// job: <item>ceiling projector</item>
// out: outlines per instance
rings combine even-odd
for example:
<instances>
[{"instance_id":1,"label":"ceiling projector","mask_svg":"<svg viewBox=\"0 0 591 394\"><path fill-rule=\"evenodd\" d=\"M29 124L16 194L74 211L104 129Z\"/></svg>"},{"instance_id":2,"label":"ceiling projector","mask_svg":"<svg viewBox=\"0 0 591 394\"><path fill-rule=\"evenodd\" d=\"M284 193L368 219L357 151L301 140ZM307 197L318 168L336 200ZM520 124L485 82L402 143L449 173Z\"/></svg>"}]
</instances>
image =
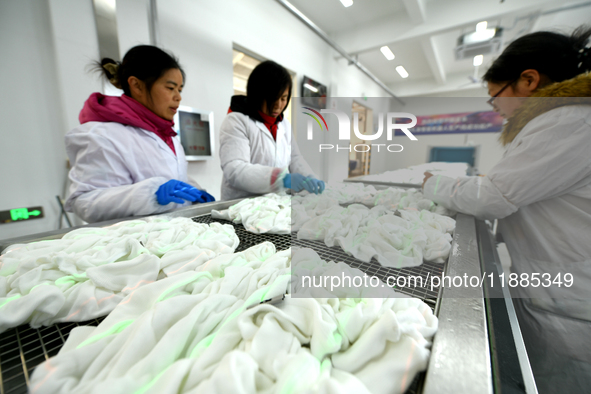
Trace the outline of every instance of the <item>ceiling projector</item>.
<instances>
[{"instance_id":1,"label":"ceiling projector","mask_svg":"<svg viewBox=\"0 0 591 394\"><path fill-rule=\"evenodd\" d=\"M502 37L503 29L499 27L495 27L463 34L458 38L458 42L455 51L456 60L471 59L478 55L484 55L499 52L502 46Z\"/></svg>"}]
</instances>

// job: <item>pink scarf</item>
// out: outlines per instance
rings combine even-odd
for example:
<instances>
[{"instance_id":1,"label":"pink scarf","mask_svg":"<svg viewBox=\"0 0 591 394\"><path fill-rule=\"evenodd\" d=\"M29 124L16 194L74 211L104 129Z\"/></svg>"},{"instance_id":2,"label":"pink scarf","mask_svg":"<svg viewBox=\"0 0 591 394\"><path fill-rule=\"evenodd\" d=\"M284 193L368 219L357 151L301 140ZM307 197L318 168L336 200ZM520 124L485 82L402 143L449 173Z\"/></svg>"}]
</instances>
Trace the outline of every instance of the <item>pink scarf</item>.
<instances>
[{"instance_id":1,"label":"pink scarf","mask_svg":"<svg viewBox=\"0 0 591 394\"><path fill-rule=\"evenodd\" d=\"M93 93L86 101L83 108L80 113L79 120L81 124L93 121L102 122L115 122L143 129L154 133L160 137L172 150L176 154L172 138L178 134L172 129L174 123L160 117L134 99L125 95L120 97L114 96L106 96L100 93Z\"/></svg>"}]
</instances>

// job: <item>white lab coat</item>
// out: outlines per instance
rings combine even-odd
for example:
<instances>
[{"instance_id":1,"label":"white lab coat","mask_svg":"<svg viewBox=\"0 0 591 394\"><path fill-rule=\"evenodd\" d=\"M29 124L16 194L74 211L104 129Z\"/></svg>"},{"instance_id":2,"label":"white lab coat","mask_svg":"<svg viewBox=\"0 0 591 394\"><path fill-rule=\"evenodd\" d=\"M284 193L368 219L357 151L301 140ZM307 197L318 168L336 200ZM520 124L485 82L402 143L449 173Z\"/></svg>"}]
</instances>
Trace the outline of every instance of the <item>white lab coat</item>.
<instances>
[{"instance_id":1,"label":"white lab coat","mask_svg":"<svg viewBox=\"0 0 591 394\"><path fill-rule=\"evenodd\" d=\"M71 183L65 207L67 211L74 212L88 223L127 217L163 213L192 203L158 205L155 194L161 185L172 179L188 182L186 161L183 148L177 138L173 138L176 156L160 137L153 133L143 129L112 122L88 122L68 132L65 137L66 149L72 167L69 173ZM193 180L193 186L200 188Z\"/></svg>"},{"instance_id":2,"label":"white lab coat","mask_svg":"<svg viewBox=\"0 0 591 394\"><path fill-rule=\"evenodd\" d=\"M506 243L512 259L512 272L526 275L531 279L533 274L549 273L553 280L557 275L572 274L575 284L571 287L553 285L549 287L528 285L512 290L520 320L521 327L538 384L550 392L559 388L565 392L588 392L591 382L591 342L588 338L591 326L591 106L577 105L553 109L534 118L524 127L510 144L502 160L484 177L462 177L455 179L435 175L425 182L424 196L450 209L485 219L500 219L498 228Z\"/></svg>"},{"instance_id":3,"label":"white lab coat","mask_svg":"<svg viewBox=\"0 0 591 394\"><path fill-rule=\"evenodd\" d=\"M283 190L283 179L286 173L297 173L307 176L318 178L302 156L294 139L289 122L285 119L278 124L276 142L263 122L252 120L248 115L237 112L232 112L225 117L220 129L220 158L223 175L221 194L221 200L228 200L253 196ZM280 174L272 184L272 176Z\"/></svg>"}]
</instances>

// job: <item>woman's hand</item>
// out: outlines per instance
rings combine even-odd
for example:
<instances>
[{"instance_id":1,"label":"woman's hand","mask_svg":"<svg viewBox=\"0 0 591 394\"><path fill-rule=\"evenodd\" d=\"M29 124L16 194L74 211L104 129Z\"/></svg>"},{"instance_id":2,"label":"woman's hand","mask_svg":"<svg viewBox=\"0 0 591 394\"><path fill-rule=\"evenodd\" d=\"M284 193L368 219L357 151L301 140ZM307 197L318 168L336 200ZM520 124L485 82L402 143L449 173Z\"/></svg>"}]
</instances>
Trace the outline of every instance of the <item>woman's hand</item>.
<instances>
[{"instance_id":1,"label":"woman's hand","mask_svg":"<svg viewBox=\"0 0 591 394\"><path fill-rule=\"evenodd\" d=\"M433 176L433 174L429 172L425 172L424 175L425 175L422 185L423 190L424 188L425 184L428 179Z\"/></svg>"},{"instance_id":2,"label":"woman's hand","mask_svg":"<svg viewBox=\"0 0 591 394\"><path fill-rule=\"evenodd\" d=\"M299 192L304 189L311 193L317 194L321 194L325 189L325 185L323 181L310 177L305 177L300 174L295 173L293 174L287 174L284 179L284 187L288 188L295 192Z\"/></svg>"},{"instance_id":3,"label":"woman's hand","mask_svg":"<svg viewBox=\"0 0 591 394\"><path fill-rule=\"evenodd\" d=\"M166 205L172 202L182 204L188 201L200 203L203 203L215 201L214 197L202 190L197 189L189 184L173 179L160 186L156 193L157 200L160 205Z\"/></svg>"}]
</instances>

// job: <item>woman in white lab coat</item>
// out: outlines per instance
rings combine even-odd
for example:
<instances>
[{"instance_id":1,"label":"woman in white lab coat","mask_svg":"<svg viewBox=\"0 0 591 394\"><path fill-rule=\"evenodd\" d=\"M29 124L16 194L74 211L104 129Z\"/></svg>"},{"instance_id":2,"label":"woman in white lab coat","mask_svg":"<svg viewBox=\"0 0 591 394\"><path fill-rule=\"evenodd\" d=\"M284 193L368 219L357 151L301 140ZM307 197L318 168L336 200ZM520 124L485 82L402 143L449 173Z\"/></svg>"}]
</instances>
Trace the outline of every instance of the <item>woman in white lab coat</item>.
<instances>
[{"instance_id":1,"label":"woman in white lab coat","mask_svg":"<svg viewBox=\"0 0 591 394\"><path fill-rule=\"evenodd\" d=\"M587 47L591 29L578 28L571 36L547 32L537 32L521 37L510 44L484 75L494 109L508 120L499 139L507 148L503 158L485 177L464 177L453 179L427 173L423 184L425 197L451 209L485 219L500 219L498 228L510 252L512 263L511 271L519 276L510 283L513 297L539 393L591 393L591 220L591 98L591 76L585 72L591 68L591 56Z\"/></svg>"},{"instance_id":2,"label":"woman in white lab coat","mask_svg":"<svg viewBox=\"0 0 591 394\"><path fill-rule=\"evenodd\" d=\"M139 215L146 215L166 212L193 203L214 201L213 197L188 178L185 155L173 129L173 118L180 103L184 80L184 73L175 58L156 47L143 45L129 49L121 64L105 57L100 64L100 70L114 86L123 90L124 94L118 97L93 93L85 103L79 117L81 125L65 135L66 149L72 167L69 174L71 184L65 210L74 212L88 223Z\"/></svg>"},{"instance_id":3,"label":"woman in white lab coat","mask_svg":"<svg viewBox=\"0 0 591 394\"><path fill-rule=\"evenodd\" d=\"M220 128L220 158L223 175L221 195L222 201L253 196L282 190L289 188L296 192L306 190L312 193L321 193L324 189L324 182L320 181L303 158L293 137L290 124L284 117L283 113L291 98L292 82L289 72L283 66L271 61L264 61L252 71L247 84L247 96L233 96L229 111Z\"/></svg>"}]
</instances>

